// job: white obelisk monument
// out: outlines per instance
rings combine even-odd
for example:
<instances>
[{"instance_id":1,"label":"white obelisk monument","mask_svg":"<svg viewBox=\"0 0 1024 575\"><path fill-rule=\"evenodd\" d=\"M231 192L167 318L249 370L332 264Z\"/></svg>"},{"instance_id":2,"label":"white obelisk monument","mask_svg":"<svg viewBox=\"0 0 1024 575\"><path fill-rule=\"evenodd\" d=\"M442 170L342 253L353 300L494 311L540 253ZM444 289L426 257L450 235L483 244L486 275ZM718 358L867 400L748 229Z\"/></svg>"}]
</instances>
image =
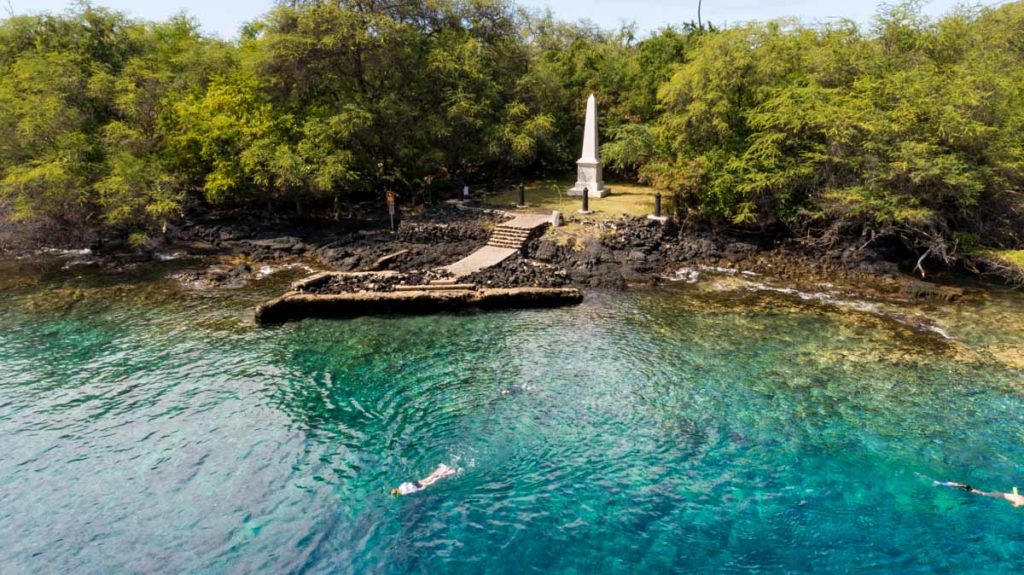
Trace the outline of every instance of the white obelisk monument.
<instances>
[{"instance_id":1,"label":"white obelisk monument","mask_svg":"<svg viewBox=\"0 0 1024 575\"><path fill-rule=\"evenodd\" d=\"M582 196L585 187L588 191L588 198L599 198L607 196L610 192L604 186L601 161L599 152L596 101L595 97L592 93L588 99L587 104L582 153L581 158L577 161L578 175L576 184L569 192L569 196Z\"/></svg>"}]
</instances>

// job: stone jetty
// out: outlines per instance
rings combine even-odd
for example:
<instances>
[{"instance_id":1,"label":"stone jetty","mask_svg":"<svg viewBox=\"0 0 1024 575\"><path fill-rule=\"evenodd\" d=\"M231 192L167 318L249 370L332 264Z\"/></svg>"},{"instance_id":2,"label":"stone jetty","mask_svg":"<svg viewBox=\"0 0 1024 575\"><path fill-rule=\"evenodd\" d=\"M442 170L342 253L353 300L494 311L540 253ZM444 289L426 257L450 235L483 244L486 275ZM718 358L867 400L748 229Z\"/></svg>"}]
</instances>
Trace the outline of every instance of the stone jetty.
<instances>
[{"instance_id":1,"label":"stone jetty","mask_svg":"<svg viewBox=\"0 0 1024 575\"><path fill-rule=\"evenodd\" d=\"M313 294L294 291L285 294L258 307L255 313L255 321L262 326L309 318L349 318L367 315L401 314L405 315L426 314L473 309L483 310L561 307L580 304L583 299L582 293L574 288L514 288L480 289L459 286L454 289L440 289L423 285L423 289L398 290L389 292L363 292L332 294Z\"/></svg>"},{"instance_id":2,"label":"stone jetty","mask_svg":"<svg viewBox=\"0 0 1024 575\"><path fill-rule=\"evenodd\" d=\"M400 314L424 314L467 309L505 309L559 307L579 304L584 296L578 289L563 287L519 287L483 288L460 280L501 263L521 251L527 241L552 222L552 216L540 214L521 214L511 220L498 225L485 246L457 262L418 276L387 271L377 272L321 272L294 283L289 292L258 307L255 313L255 321L262 326L313 317L326 318L348 318L365 315ZM411 276L418 280L410 284L405 283Z\"/></svg>"}]
</instances>

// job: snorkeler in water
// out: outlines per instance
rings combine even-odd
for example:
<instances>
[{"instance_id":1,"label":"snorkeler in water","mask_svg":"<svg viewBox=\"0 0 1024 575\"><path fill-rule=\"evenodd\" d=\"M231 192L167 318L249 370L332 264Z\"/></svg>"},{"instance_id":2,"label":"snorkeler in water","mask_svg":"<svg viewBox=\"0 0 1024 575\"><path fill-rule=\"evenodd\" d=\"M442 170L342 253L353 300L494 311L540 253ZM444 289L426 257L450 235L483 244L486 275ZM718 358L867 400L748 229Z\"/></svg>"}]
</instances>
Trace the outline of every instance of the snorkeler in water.
<instances>
[{"instance_id":1,"label":"snorkeler in water","mask_svg":"<svg viewBox=\"0 0 1024 575\"><path fill-rule=\"evenodd\" d=\"M441 479L458 473L461 469L455 468L451 468L444 464L440 464L430 475L422 480L402 483L399 487L392 490L390 494L396 497L404 495L407 495L421 491L435 483Z\"/></svg>"},{"instance_id":2,"label":"snorkeler in water","mask_svg":"<svg viewBox=\"0 0 1024 575\"><path fill-rule=\"evenodd\" d=\"M532 389L529 384L521 384L523 385L512 386L508 388L504 388L500 390L500 396L505 397L517 395L524 393Z\"/></svg>"},{"instance_id":3,"label":"snorkeler in water","mask_svg":"<svg viewBox=\"0 0 1024 575\"><path fill-rule=\"evenodd\" d=\"M936 481L935 485L954 488L966 491L970 493L987 497L1004 500L1010 503L1016 508L1024 507L1024 495L1019 494L1018 489L1014 486L1012 493L998 492L987 492L976 489L969 485L955 482L940 482Z\"/></svg>"}]
</instances>

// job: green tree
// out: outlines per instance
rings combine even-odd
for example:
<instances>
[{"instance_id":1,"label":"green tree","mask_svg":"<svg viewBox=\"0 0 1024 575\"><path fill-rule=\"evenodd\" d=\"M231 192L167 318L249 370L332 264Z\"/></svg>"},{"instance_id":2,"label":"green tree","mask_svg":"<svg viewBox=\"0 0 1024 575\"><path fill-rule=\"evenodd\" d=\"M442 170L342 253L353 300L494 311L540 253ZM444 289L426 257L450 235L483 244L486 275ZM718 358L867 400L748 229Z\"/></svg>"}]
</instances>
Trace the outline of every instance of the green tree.
<instances>
[{"instance_id":1,"label":"green tree","mask_svg":"<svg viewBox=\"0 0 1024 575\"><path fill-rule=\"evenodd\" d=\"M0 24L0 125L5 137L0 146L0 196L14 206L14 218L47 218L65 221L70 225L145 229L162 228L179 213L186 171L169 150L174 99L204 88L206 77L231 63L223 44L201 37L194 22L180 16L159 24L133 21L116 12L86 6L64 16L15 17Z\"/></svg>"}]
</instances>

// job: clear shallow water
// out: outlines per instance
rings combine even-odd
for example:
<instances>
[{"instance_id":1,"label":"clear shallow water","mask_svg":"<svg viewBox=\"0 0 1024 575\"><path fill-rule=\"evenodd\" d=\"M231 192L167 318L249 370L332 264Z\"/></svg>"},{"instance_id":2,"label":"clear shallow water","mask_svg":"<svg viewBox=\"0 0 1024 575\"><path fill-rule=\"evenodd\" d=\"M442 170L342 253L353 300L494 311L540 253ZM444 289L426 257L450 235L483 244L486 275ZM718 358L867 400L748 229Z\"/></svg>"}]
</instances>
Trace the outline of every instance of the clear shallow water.
<instances>
[{"instance_id":1,"label":"clear shallow water","mask_svg":"<svg viewBox=\"0 0 1024 575\"><path fill-rule=\"evenodd\" d=\"M0 286L0 572L120 572L501 573L770 572L1015 573L1024 568L1024 509L931 486L932 479L962 480L993 490L1024 484L1024 374L1015 362L1024 334L1024 294L993 292L963 306L901 312L931 314L954 342L879 315L808 303L782 294L683 286L623 294L592 294L581 308L473 315L310 321L263 331L250 326L251 307L292 279L278 275L241 291L179 292L160 269L144 282L92 275L76 279L8 268ZM465 472L414 496L394 499L386 491L402 482L422 477L441 462L462 466Z\"/></svg>"}]
</instances>

